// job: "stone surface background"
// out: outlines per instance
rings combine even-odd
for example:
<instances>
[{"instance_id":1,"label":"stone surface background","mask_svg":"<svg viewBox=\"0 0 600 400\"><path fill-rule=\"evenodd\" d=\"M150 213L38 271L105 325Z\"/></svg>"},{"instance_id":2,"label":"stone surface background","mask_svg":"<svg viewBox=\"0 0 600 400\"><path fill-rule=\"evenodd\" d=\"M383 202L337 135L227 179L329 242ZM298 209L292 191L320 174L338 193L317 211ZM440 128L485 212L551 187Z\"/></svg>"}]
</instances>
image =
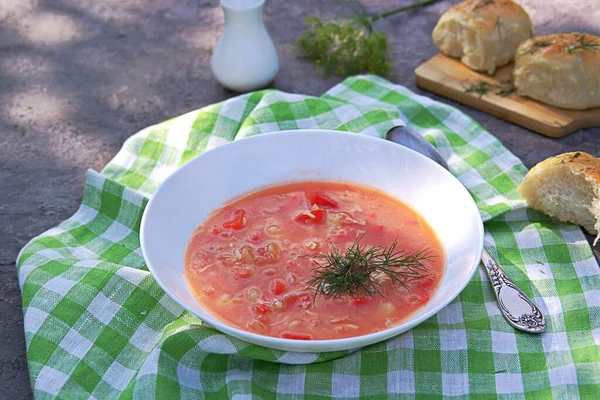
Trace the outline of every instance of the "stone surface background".
<instances>
[{"instance_id":1,"label":"stone surface background","mask_svg":"<svg viewBox=\"0 0 600 400\"><path fill-rule=\"evenodd\" d=\"M85 171L89 168L100 170L118 150L127 137L151 124L236 95L218 85L211 75L208 61L223 24L223 15L216 0L0 0L0 362L0 398L31 398L25 351L20 294L14 263L17 253L31 238L72 215L79 205L82 196ZM293 42L304 28L303 19L310 15L330 16L336 10L334 2L322 0L266 0L265 21L280 55L281 71L272 86L283 91L319 95L338 82L340 77L323 78L314 65L294 58ZM437 52L429 36L440 14L458 1L444 0L424 9L394 16L383 22L379 28L387 32L395 62L394 81L420 93L414 83L413 70ZM600 156L600 128L583 130L561 140L547 138L465 106L454 104L482 124L530 167L548 156L567 151L582 150ZM596 0L520 0L530 14L538 32L581 31L600 34L600 3ZM364 0L372 11L382 11L399 4L409 4L411 0Z\"/></svg>"}]
</instances>

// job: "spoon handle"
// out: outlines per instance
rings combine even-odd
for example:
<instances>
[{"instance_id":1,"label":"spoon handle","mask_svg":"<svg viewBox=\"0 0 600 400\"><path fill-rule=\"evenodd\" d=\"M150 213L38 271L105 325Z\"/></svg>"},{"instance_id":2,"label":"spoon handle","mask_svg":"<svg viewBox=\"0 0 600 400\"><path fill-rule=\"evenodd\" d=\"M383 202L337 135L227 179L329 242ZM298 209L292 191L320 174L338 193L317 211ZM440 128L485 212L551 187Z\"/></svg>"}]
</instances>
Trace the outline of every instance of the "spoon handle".
<instances>
[{"instance_id":1,"label":"spoon handle","mask_svg":"<svg viewBox=\"0 0 600 400\"><path fill-rule=\"evenodd\" d=\"M504 316L513 327L526 332L535 333L540 333L544 331L546 326L544 316L537 306L530 300L524 292L520 289L510 280L502 269L489 253L485 249L483 250L482 261L486 272L491 281L500 309Z\"/></svg>"},{"instance_id":2,"label":"spoon handle","mask_svg":"<svg viewBox=\"0 0 600 400\"><path fill-rule=\"evenodd\" d=\"M544 316L538 308L509 278L484 248L482 258L482 262L492 283L499 306L503 314L510 324L516 328L527 332L540 333L545 330L545 323ZM436 162L448 170L448 165L435 147L417 133L405 126L401 126L390 129L386 136L388 140L412 149L420 153Z\"/></svg>"}]
</instances>

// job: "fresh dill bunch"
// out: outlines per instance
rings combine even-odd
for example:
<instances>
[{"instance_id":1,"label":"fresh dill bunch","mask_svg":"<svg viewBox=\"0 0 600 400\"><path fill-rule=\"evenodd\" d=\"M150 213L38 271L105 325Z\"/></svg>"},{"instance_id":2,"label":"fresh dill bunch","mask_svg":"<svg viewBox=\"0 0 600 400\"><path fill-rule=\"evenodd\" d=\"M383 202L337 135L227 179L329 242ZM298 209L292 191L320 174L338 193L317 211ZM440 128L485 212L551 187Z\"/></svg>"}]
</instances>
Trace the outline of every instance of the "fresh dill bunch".
<instances>
[{"instance_id":1,"label":"fresh dill bunch","mask_svg":"<svg viewBox=\"0 0 600 400\"><path fill-rule=\"evenodd\" d=\"M324 76L338 75L343 77L362 73L376 74L389 78L392 74L392 60L388 47L388 40L386 34L375 31L373 24L379 20L403 11L412 10L432 3L438 0L422 0L407 6L402 6L379 14L369 14L365 8L359 0L346 0L343 5L350 10L352 15L346 19L336 19L327 23L317 16L307 17L306 24L310 27L303 32L296 42L296 50L298 57L315 62L322 70Z\"/></svg>"},{"instance_id":2,"label":"fresh dill bunch","mask_svg":"<svg viewBox=\"0 0 600 400\"><path fill-rule=\"evenodd\" d=\"M318 266L312 270L312 276L308 283L308 287L315 289L315 298L320 295L332 298L350 297L357 298L379 295L383 297L382 286L385 282L389 282L394 286L408 287L405 282L430 276L423 262L434 257L425 250L409 253L396 249L399 243L395 240L389 247L372 246L368 247L359 243L361 238L359 238L343 253L334 247L332 251L313 260Z\"/></svg>"},{"instance_id":3,"label":"fresh dill bunch","mask_svg":"<svg viewBox=\"0 0 600 400\"><path fill-rule=\"evenodd\" d=\"M348 76L364 72L389 77L391 72L391 60L388 50L388 44L386 35L374 31L368 20L357 19L340 22L336 21L325 23L318 17L308 17L307 22L312 28L304 32L297 42L301 58L313 61L322 68L323 74L327 76L335 75Z\"/></svg>"}]
</instances>

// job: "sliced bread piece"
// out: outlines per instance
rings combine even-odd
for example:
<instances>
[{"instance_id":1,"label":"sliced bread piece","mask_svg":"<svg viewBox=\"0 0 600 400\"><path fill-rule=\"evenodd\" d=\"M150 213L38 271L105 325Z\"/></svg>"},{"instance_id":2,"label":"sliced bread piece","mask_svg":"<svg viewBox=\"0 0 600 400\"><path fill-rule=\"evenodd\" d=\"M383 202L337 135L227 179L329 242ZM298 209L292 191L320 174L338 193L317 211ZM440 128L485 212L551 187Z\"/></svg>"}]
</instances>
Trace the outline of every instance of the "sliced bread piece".
<instances>
[{"instance_id":1,"label":"sliced bread piece","mask_svg":"<svg viewBox=\"0 0 600 400\"><path fill-rule=\"evenodd\" d=\"M600 228L600 159L584 152L569 152L551 157L534 166L526 175L517 190L527 201L529 206L559 220L576 224L582 226L588 233L597 235L594 245L598 239Z\"/></svg>"}]
</instances>

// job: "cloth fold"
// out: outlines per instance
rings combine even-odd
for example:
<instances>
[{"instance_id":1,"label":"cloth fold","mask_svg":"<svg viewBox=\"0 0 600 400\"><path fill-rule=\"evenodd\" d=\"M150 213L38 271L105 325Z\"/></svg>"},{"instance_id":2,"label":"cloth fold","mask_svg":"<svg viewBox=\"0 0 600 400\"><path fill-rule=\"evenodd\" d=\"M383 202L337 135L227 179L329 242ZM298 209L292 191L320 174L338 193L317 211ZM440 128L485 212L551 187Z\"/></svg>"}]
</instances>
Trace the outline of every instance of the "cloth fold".
<instances>
[{"instance_id":1,"label":"cloth fold","mask_svg":"<svg viewBox=\"0 0 600 400\"><path fill-rule=\"evenodd\" d=\"M579 227L559 223L528 208L515 190L527 168L490 134L463 113L375 76L350 77L318 98L269 90L239 96L166 121L133 135L101 173L89 171L82 206L72 217L31 241L20 253L17 264L23 300L28 363L35 397L156 398L191 397L223 398L236 396L336 398L492 395L503 397L571 397L600 395L600 269ZM514 331L501 316L490 284L481 270L456 300L421 325L388 341L352 351L314 354L275 351L246 343L209 328L166 296L148 273L139 246L139 223L148 198L162 181L183 164L203 152L230 141L265 132L306 128L332 129L382 137L393 127L406 124L432 142L447 160L452 173L464 184L475 200L486 226L486 247L518 285L539 304L547 319L548 331L540 336Z\"/></svg>"}]
</instances>

